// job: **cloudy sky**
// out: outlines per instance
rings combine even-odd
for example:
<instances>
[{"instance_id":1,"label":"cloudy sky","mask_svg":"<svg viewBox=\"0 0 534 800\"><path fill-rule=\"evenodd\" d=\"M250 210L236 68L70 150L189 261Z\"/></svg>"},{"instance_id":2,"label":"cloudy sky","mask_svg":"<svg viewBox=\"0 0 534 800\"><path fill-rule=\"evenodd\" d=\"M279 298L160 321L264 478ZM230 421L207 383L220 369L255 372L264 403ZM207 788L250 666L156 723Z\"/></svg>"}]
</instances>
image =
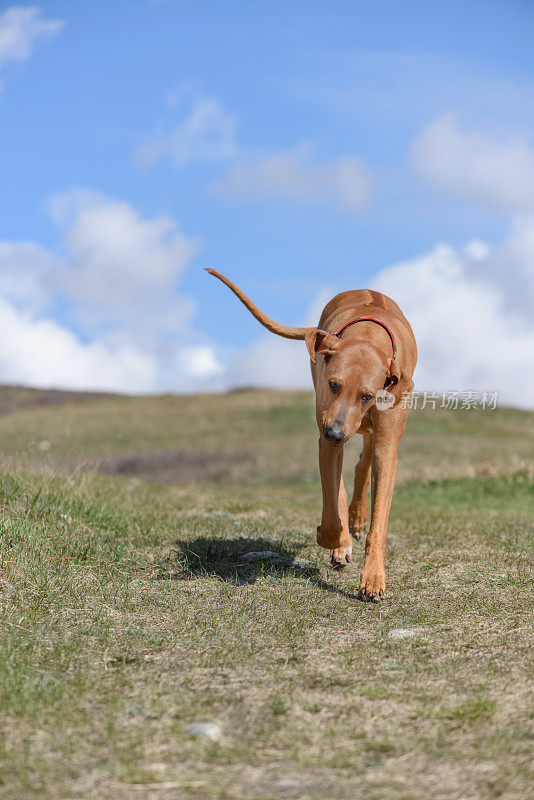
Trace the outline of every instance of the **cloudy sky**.
<instances>
[{"instance_id":1,"label":"cloudy sky","mask_svg":"<svg viewBox=\"0 0 534 800\"><path fill-rule=\"evenodd\" d=\"M323 304L336 292L368 285L396 298L414 326L420 353L416 389L499 390L504 403L534 406L534 4L528 0L419 0L251 2L244 0L120 0L85 3L45 0L37 5L0 5L0 382L141 392L223 389L237 384L309 387L309 364L303 343L284 341L264 332L227 289L201 270L208 265L230 276L271 316L286 324L315 324Z\"/></svg>"}]
</instances>

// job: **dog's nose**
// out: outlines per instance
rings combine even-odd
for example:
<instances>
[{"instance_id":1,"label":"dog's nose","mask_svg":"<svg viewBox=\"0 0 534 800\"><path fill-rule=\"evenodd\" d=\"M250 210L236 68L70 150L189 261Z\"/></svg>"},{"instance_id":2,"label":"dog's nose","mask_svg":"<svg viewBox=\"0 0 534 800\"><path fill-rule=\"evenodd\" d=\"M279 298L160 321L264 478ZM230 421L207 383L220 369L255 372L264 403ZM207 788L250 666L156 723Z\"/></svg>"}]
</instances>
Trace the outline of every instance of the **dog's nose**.
<instances>
[{"instance_id":1,"label":"dog's nose","mask_svg":"<svg viewBox=\"0 0 534 800\"><path fill-rule=\"evenodd\" d=\"M343 440L345 435L343 430L341 426L337 423L333 426L326 426L323 432L324 438L329 442L338 444Z\"/></svg>"}]
</instances>

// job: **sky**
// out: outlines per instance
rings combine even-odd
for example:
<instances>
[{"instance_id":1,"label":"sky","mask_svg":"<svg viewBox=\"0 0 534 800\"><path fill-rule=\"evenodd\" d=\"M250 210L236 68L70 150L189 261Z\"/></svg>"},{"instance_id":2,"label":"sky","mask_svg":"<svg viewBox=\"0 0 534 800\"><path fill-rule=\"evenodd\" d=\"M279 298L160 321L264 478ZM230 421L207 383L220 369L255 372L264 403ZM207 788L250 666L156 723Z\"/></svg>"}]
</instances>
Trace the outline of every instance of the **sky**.
<instances>
[{"instance_id":1,"label":"sky","mask_svg":"<svg viewBox=\"0 0 534 800\"><path fill-rule=\"evenodd\" d=\"M141 393L213 391L241 385L306 388L311 386L306 346L267 334L226 288L202 270L211 266L236 282L270 316L288 325L317 324L323 304L338 292L368 286L394 297L412 324L420 348L415 389L442 391L499 391L502 403L534 407L534 4L528 0L325 2L139 0L81 3L47 0L35 5L0 4L0 383Z\"/></svg>"}]
</instances>

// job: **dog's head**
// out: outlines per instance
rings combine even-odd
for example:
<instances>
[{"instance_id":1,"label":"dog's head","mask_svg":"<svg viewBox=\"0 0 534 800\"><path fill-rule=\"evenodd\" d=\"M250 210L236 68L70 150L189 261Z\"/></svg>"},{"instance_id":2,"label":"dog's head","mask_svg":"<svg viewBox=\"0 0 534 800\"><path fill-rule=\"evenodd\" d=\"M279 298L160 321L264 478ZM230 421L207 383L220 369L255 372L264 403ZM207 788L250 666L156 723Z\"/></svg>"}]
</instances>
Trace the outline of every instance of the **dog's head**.
<instances>
[{"instance_id":1,"label":"dog's head","mask_svg":"<svg viewBox=\"0 0 534 800\"><path fill-rule=\"evenodd\" d=\"M317 422L325 439L335 444L344 444L360 428L364 415L377 404L377 393L385 389L393 395L392 403L397 401L396 392L400 376L397 364L392 358L388 358L371 344L360 340L342 339L317 328L306 335L306 344L312 361L317 364L316 397ZM379 393L378 399L379 405L382 398Z\"/></svg>"}]
</instances>

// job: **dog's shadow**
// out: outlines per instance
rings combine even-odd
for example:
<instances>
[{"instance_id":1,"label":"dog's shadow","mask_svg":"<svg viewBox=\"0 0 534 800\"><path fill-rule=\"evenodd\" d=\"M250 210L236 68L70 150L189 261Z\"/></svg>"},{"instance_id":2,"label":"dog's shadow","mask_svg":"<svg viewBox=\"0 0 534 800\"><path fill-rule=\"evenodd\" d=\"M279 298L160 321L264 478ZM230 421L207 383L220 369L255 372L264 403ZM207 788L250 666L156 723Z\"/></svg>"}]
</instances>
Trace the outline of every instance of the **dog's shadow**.
<instances>
[{"instance_id":1,"label":"dog's shadow","mask_svg":"<svg viewBox=\"0 0 534 800\"><path fill-rule=\"evenodd\" d=\"M330 583L322 578L319 568L299 556L302 546L291 545L262 538L237 537L230 539L221 539L213 537L198 537L194 539L176 541L172 550L154 565L155 569L153 576L161 580L190 580L200 577L212 576L221 581L238 585L254 584L258 578L267 576L273 579L304 579L325 591L351 599L358 600L357 594L345 590Z\"/></svg>"}]
</instances>

